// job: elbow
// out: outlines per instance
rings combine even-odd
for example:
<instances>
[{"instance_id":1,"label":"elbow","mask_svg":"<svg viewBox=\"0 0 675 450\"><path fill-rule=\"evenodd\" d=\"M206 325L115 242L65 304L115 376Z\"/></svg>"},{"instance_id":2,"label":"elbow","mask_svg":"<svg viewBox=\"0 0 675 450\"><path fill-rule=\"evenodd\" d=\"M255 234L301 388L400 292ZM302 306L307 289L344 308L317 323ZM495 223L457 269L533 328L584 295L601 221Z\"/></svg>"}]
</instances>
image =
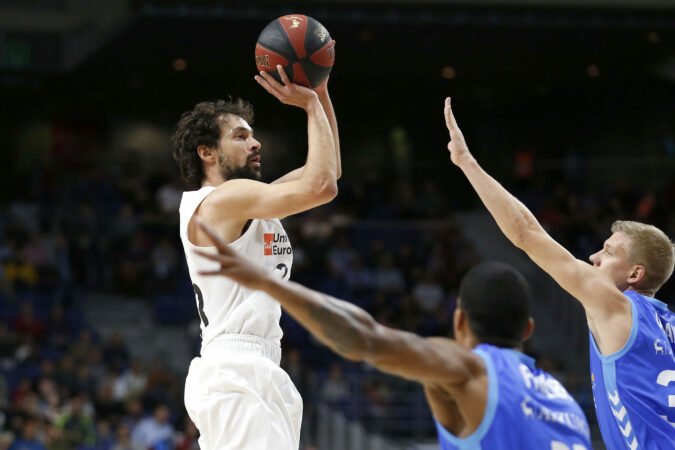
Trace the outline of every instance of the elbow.
<instances>
[{"instance_id":1,"label":"elbow","mask_svg":"<svg viewBox=\"0 0 675 450\"><path fill-rule=\"evenodd\" d=\"M515 246L520 249L526 251L529 239L528 238L528 234L527 230L517 230L519 231L508 237Z\"/></svg>"},{"instance_id":2,"label":"elbow","mask_svg":"<svg viewBox=\"0 0 675 450\"><path fill-rule=\"evenodd\" d=\"M322 204L327 203L331 201L336 197L338 193L338 189L337 185L336 180L331 180L322 183L313 190L317 198Z\"/></svg>"},{"instance_id":3,"label":"elbow","mask_svg":"<svg viewBox=\"0 0 675 450\"><path fill-rule=\"evenodd\" d=\"M533 250L536 243L542 241L536 237L540 234L540 230L528 227L519 230L512 235L510 239L515 246L520 249L529 254Z\"/></svg>"}]
</instances>

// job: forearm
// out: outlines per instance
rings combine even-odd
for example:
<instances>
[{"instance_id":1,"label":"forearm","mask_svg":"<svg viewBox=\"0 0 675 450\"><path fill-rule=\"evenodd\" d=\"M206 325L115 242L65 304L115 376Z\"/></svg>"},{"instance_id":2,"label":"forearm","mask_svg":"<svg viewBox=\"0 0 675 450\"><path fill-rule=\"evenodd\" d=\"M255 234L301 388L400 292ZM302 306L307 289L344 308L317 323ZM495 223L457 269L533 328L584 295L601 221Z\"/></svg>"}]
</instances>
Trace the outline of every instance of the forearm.
<instances>
[{"instance_id":1,"label":"forearm","mask_svg":"<svg viewBox=\"0 0 675 450\"><path fill-rule=\"evenodd\" d=\"M339 179L342 173L341 166L340 146L338 128L336 115L329 95L327 90L318 91L318 96L325 112L331 128L335 151L336 159L336 178Z\"/></svg>"},{"instance_id":2,"label":"forearm","mask_svg":"<svg viewBox=\"0 0 675 450\"><path fill-rule=\"evenodd\" d=\"M307 288L296 283L278 279L270 279L263 289L266 293L278 301L284 309L288 313L319 340L341 356L353 360L363 360L368 353L371 341L370 337L376 324L368 313L354 305L343 302Z\"/></svg>"},{"instance_id":3,"label":"forearm","mask_svg":"<svg viewBox=\"0 0 675 450\"><path fill-rule=\"evenodd\" d=\"M502 231L513 244L527 252L528 234L535 232L545 232L529 209L486 172L482 169L475 159L471 158L461 164L460 167L485 206L493 217Z\"/></svg>"},{"instance_id":4,"label":"forearm","mask_svg":"<svg viewBox=\"0 0 675 450\"><path fill-rule=\"evenodd\" d=\"M307 160L301 179L311 184L312 189L318 192L325 190L334 190L336 185L336 171L337 163L334 144L333 137L330 125L323 107L320 101L315 101L307 108L308 120L308 153Z\"/></svg>"}]
</instances>

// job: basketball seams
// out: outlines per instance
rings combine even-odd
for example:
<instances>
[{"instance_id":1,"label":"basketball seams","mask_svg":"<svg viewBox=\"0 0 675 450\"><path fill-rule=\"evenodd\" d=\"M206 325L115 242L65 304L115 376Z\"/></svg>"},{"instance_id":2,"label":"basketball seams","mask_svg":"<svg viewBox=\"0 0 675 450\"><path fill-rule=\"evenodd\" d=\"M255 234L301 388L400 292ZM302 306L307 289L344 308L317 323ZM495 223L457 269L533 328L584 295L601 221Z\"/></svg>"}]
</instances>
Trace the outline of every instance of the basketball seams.
<instances>
[{"instance_id":1,"label":"basketball seams","mask_svg":"<svg viewBox=\"0 0 675 450\"><path fill-rule=\"evenodd\" d=\"M308 59L313 63L319 66L328 68L333 66L333 60L331 57L329 63L323 64L323 61L321 61L321 57L324 56L320 54L323 52L330 51L329 48L334 45L332 40L329 40L321 47L310 55L309 55Z\"/></svg>"},{"instance_id":2,"label":"basketball seams","mask_svg":"<svg viewBox=\"0 0 675 450\"><path fill-rule=\"evenodd\" d=\"M304 38L304 45L308 58L314 53L311 48L311 39L317 27L317 21L312 18L308 17L306 30Z\"/></svg>"},{"instance_id":3,"label":"basketball seams","mask_svg":"<svg viewBox=\"0 0 675 450\"><path fill-rule=\"evenodd\" d=\"M295 83L314 88L326 78L332 69L334 58L334 43L324 26L313 18L300 14L290 14L278 18L267 25L258 39L256 47L256 63L259 70L268 71L275 79L280 80L275 66L279 64L284 66L287 75Z\"/></svg>"},{"instance_id":4,"label":"basketball seams","mask_svg":"<svg viewBox=\"0 0 675 450\"><path fill-rule=\"evenodd\" d=\"M284 48L275 48L277 47L266 43L263 45L259 42L256 44L265 49L276 53L284 57L291 65L299 61L299 59L291 40L282 23L278 20L269 24L268 27L275 27L280 35L286 37L281 42ZM288 58L292 55L296 58Z\"/></svg>"},{"instance_id":5,"label":"basketball seams","mask_svg":"<svg viewBox=\"0 0 675 450\"><path fill-rule=\"evenodd\" d=\"M289 22L287 21L289 16L283 16L276 20L287 37L287 42L289 42L294 51L295 55L299 61L307 57L306 40L308 35L309 21L312 18L302 15L298 15L296 16L303 19L297 27L298 28L297 32L291 32L290 29ZM299 38L297 43L295 38L294 40L294 35ZM296 36L300 33L303 33L303 36ZM286 18L286 23L281 20Z\"/></svg>"}]
</instances>

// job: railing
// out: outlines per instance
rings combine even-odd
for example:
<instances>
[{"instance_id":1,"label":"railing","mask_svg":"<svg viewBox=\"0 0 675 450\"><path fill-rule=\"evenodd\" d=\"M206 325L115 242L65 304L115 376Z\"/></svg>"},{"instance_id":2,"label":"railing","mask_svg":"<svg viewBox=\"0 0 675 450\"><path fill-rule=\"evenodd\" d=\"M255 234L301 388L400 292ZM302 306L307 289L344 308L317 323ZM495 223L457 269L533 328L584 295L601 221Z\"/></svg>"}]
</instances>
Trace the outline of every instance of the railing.
<instances>
[{"instance_id":1,"label":"railing","mask_svg":"<svg viewBox=\"0 0 675 450\"><path fill-rule=\"evenodd\" d=\"M316 444L317 448L321 450L363 449L402 450L412 448L419 442L434 441L436 436L431 414L422 389L420 385L376 372L342 374L338 382L343 384L342 395L338 398L326 399L322 393L329 377L318 383L318 392L313 398L307 397L305 402L314 402L316 414L303 418L303 442Z\"/></svg>"},{"instance_id":2,"label":"railing","mask_svg":"<svg viewBox=\"0 0 675 450\"><path fill-rule=\"evenodd\" d=\"M430 444L400 443L397 444L390 441L377 434L367 431L361 423L349 421L339 412L335 411L326 405L322 404L317 407L317 448L321 450L406 450L416 448L422 448L418 445L425 445L425 449L434 449L439 447L434 443Z\"/></svg>"}]
</instances>

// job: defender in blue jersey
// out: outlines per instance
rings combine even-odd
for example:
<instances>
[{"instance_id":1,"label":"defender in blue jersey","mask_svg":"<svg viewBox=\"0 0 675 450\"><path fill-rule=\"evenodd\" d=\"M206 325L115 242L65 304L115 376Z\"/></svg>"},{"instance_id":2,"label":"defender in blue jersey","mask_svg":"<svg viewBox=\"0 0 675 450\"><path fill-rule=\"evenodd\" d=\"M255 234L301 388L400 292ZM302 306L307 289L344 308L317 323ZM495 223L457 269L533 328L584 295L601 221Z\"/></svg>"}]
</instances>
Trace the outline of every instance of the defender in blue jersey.
<instances>
[{"instance_id":1,"label":"defender in blue jersey","mask_svg":"<svg viewBox=\"0 0 675 450\"><path fill-rule=\"evenodd\" d=\"M548 235L528 209L482 169L470 153L452 112L449 97L445 103L445 117L451 140L448 145L452 162L462 170L505 235L582 304L585 310L590 333L591 379L599 425L606 446L610 449L674 449L675 443L675 316L664 303L653 297L673 273L675 249L669 238L656 227L636 222L618 221L613 224L611 237L606 240L602 250L590 256L591 265L575 258Z\"/></svg>"},{"instance_id":2,"label":"defender in blue jersey","mask_svg":"<svg viewBox=\"0 0 675 450\"><path fill-rule=\"evenodd\" d=\"M523 343L532 333L534 323L529 314L530 291L526 281L518 271L502 263L484 263L472 269L463 279L460 288L460 299L452 321L456 340L444 338L425 338L381 325L363 310L350 303L335 299L269 273L236 254L214 231L200 224L216 245L219 254L199 252L202 256L220 263L220 268L202 275L224 275L249 288L263 291L278 301L284 309L320 340L347 359L366 361L382 371L422 383L436 422L442 449L458 449L579 450L590 449L589 428L582 410L560 383L547 373L536 368L532 359L520 352Z\"/></svg>"}]
</instances>

